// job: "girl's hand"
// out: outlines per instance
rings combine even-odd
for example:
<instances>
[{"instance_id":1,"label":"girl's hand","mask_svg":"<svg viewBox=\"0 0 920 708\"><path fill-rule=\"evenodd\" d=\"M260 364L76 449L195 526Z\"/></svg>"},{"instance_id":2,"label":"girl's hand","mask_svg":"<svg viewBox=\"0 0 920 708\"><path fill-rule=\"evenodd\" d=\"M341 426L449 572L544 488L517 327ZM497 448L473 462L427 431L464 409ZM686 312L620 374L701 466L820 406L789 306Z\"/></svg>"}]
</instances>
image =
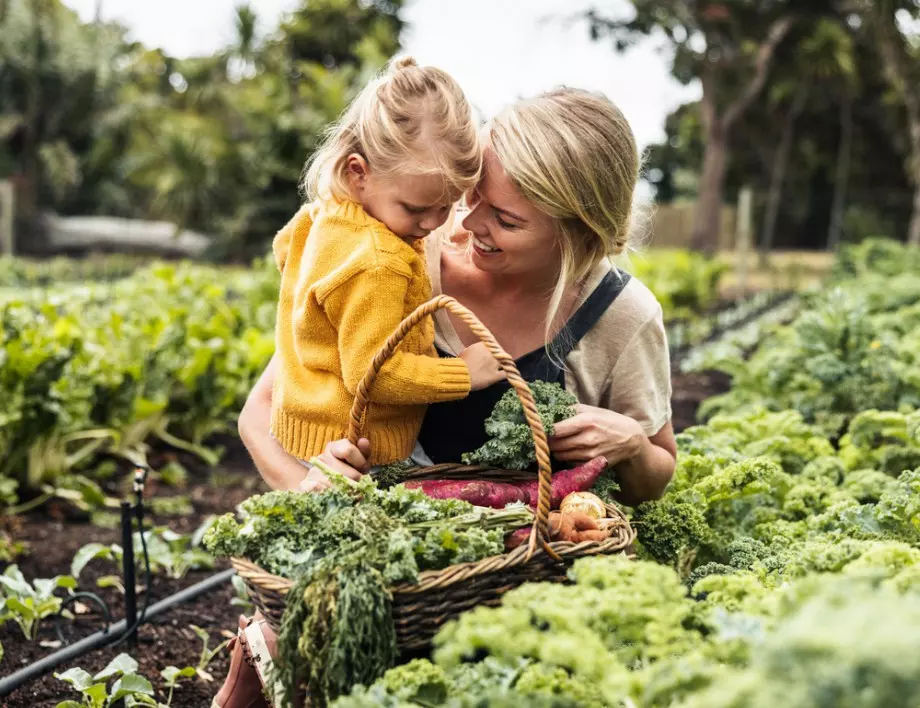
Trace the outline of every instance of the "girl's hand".
<instances>
[{"instance_id":1,"label":"girl's hand","mask_svg":"<svg viewBox=\"0 0 920 708\"><path fill-rule=\"evenodd\" d=\"M578 404L575 416L554 424L554 436L549 440L551 452L559 461L585 462L602 455L607 458L609 464L614 465L634 457L641 451L643 441L646 436L637 422L631 418L607 409Z\"/></svg>"},{"instance_id":2,"label":"girl's hand","mask_svg":"<svg viewBox=\"0 0 920 708\"><path fill-rule=\"evenodd\" d=\"M325 449L319 457L326 465L335 471L353 480L358 480L363 475L368 473L370 468L368 461L370 454L370 442L363 438L358 441L357 446L353 445L347 440L338 440L327 444ZM331 482L325 474L314 466L309 471L306 477L300 483L300 490L304 492L322 491L331 487Z\"/></svg>"},{"instance_id":3,"label":"girl's hand","mask_svg":"<svg viewBox=\"0 0 920 708\"><path fill-rule=\"evenodd\" d=\"M498 362L492 355L484 343L478 342L461 351L459 356L466 364L470 373L472 391L481 390L504 379L505 375Z\"/></svg>"}]
</instances>

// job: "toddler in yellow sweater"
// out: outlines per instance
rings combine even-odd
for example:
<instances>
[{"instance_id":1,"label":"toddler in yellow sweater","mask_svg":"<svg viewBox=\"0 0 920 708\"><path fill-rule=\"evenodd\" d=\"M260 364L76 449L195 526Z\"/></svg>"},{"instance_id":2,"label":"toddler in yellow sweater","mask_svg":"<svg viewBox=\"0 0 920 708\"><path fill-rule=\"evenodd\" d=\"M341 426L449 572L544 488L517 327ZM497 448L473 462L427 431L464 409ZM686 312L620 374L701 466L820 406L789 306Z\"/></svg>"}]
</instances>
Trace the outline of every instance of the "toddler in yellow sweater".
<instances>
[{"instance_id":1,"label":"toddler in yellow sweater","mask_svg":"<svg viewBox=\"0 0 920 708\"><path fill-rule=\"evenodd\" d=\"M327 443L345 437L355 390L377 352L405 317L431 297L422 240L445 222L459 198L479 180L482 155L470 107L456 82L440 69L418 66L413 59L402 59L365 88L330 131L309 165L304 186L310 200L277 235L272 248L282 276L275 339L279 365L272 401L271 433L289 454L303 461L321 453ZM433 321L428 317L404 341L383 368L371 391L364 432L371 444L372 466L408 457L413 449L427 403L459 399L498 380L502 374L483 345L473 345L456 358L439 358L434 348Z\"/></svg>"}]
</instances>

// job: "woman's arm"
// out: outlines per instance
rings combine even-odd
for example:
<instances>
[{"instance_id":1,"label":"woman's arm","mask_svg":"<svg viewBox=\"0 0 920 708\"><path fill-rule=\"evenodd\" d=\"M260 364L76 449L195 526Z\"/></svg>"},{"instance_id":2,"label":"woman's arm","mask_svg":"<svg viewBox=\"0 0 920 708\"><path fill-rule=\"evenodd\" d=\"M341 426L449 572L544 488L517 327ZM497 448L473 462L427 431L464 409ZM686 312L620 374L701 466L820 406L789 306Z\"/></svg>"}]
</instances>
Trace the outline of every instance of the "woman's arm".
<instances>
[{"instance_id":1,"label":"woman's arm","mask_svg":"<svg viewBox=\"0 0 920 708\"><path fill-rule=\"evenodd\" d=\"M240 436L260 474L270 488L277 490L297 490L307 474L308 469L286 452L270 434L272 392L277 364L277 355L274 355L250 393L239 417L238 428Z\"/></svg>"},{"instance_id":2,"label":"woman's arm","mask_svg":"<svg viewBox=\"0 0 920 708\"><path fill-rule=\"evenodd\" d=\"M616 465L617 477L621 489L617 499L627 505L634 506L642 502L659 499L663 494L673 475L676 463L677 448L672 423L668 422L662 430L650 437L642 434L636 454Z\"/></svg>"},{"instance_id":3,"label":"woman's arm","mask_svg":"<svg viewBox=\"0 0 920 708\"><path fill-rule=\"evenodd\" d=\"M636 420L607 409L579 404L576 408L576 415L556 424L550 446L555 457L561 461L584 462L602 455L617 469L621 491L617 498L624 503L633 506L639 503L660 498L671 479L676 462L676 443L671 422L667 423L657 434L648 438Z\"/></svg>"}]
</instances>

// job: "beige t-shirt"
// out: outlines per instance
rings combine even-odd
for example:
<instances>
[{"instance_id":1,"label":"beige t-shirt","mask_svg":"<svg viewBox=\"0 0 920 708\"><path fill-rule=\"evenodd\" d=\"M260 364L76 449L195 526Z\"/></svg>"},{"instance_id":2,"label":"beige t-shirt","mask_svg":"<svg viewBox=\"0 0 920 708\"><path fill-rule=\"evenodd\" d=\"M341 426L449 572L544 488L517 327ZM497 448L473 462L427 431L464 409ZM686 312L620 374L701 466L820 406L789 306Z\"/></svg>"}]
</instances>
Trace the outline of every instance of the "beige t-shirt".
<instances>
[{"instance_id":1,"label":"beige t-shirt","mask_svg":"<svg viewBox=\"0 0 920 708\"><path fill-rule=\"evenodd\" d=\"M635 419L648 437L658 433L671 418L671 396L670 359L660 304L648 288L633 276L616 299L588 333L578 342L565 361L567 368L565 375L566 388L583 404L609 409ZM445 309L435 313L435 344L442 351L456 355L464 348ZM426 240L428 270L434 295L441 294L440 262L442 242L435 234ZM589 275L577 306L582 304L613 266L606 259L595 267Z\"/></svg>"}]
</instances>

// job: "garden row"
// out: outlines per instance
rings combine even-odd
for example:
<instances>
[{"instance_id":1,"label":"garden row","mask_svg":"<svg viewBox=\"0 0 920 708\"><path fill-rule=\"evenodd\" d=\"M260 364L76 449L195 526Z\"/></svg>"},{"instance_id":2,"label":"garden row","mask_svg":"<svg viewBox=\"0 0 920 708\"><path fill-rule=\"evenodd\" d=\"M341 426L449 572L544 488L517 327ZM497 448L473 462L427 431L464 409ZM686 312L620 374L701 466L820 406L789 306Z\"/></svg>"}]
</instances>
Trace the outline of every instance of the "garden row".
<instances>
[{"instance_id":1,"label":"garden row","mask_svg":"<svg viewBox=\"0 0 920 708\"><path fill-rule=\"evenodd\" d=\"M738 356L746 341L709 352L734 378L730 391L704 404L706 423L678 435L680 454L675 477L663 499L632 510L640 542L638 562L618 557L579 560L571 573L572 585L529 584L506 594L500 607L475 609L444 628L437 637L432 658L397 666L368 688L358 688L335 703L336 708L444 706L672 706L718 708L916 706L920 701L920 322L920 255L894 245L874 242L846 252L827 288L810 296L790 325L762 324L759 343L747 361Z\"/></svg>"},{"instance_id":2,"label":"garden row","mask_svg":"<svg viewBox=\"0 0 920 708\"><path fill-rule=\"evenodd\" d=\"M54 261L44 264L7 260L0 262L0 284L15 285L0 292L0 397L5 402L0 415L0 445L6 452L0 466L0 504L35 503L54 495L100 497L99 483L110 478L119 460L143 461L152 442L192 451L213 465L220 452L207 447L214 434L233 431L236 415L255 379L271 356L277 277L267 262L248 270L166 263L136 270L130 276L110 283L66 282L81 274L97 280L103 273L122 273L137 265L133 259L111 258L94 261ZM708 308L716 301L721 265L687 252L671 252L656 260L639 260L634 266L659 294L670 317Z\"/></svg>"}]
</instances>

